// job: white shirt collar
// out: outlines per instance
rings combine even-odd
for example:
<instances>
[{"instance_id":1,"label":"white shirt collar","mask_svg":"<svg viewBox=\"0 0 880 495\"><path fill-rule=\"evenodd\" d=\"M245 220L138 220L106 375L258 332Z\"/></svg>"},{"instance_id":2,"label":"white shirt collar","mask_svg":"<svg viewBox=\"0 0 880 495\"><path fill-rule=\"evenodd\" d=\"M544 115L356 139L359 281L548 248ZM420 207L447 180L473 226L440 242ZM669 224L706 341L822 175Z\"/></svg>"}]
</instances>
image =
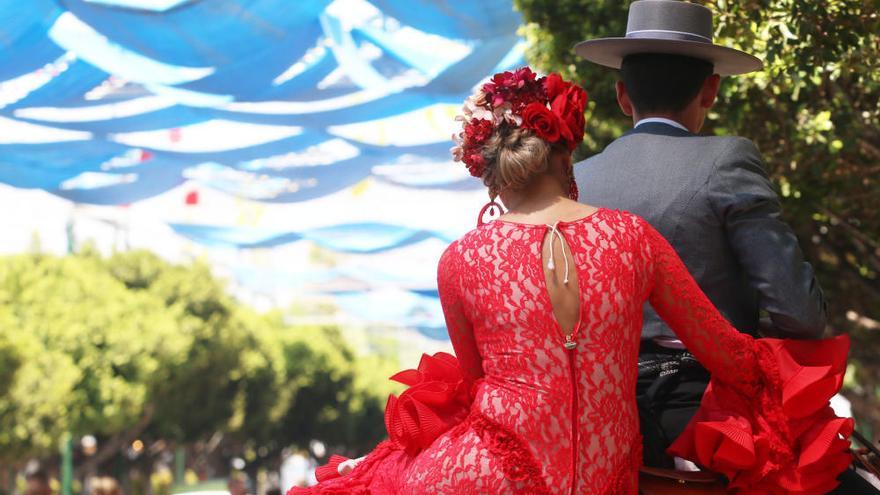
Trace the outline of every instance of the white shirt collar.
<instances>
[{"instance_id":1,"label":"white shirt collar","mask_svg":"<svg viewBox=\"0 0 880 495\"><path fill-rule=\"evenodd\" d=\"M687 128L682 124L676 121L667 118L659 117L650 117L639 120L634 127L637 127L643 124L650 123L661 123L669 125L689 132Z\"/></svg>"}]
</instances>

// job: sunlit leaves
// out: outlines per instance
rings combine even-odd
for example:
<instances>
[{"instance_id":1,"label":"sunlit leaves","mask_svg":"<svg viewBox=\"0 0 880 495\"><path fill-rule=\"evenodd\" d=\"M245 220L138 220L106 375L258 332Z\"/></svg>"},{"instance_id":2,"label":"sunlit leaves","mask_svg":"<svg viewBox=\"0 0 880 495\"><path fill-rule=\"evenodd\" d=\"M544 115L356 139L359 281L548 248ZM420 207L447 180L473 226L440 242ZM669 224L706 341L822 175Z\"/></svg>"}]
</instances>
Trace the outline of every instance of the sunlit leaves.
<instances>
[{"instance_id":1,"label":"sunlit leaves","mask_svg":"<svg viewBox=\"0 0 880 495\"><path fill-rule=\"evenodd\" d=\"M362 361L355 357L335 327L292 327L285 325L281 314L261 315L235 302L205 264L172 265L147 252L127 252L103 259L91 250L61 258L36 253L0 258L0 461L53 454L66 431L76 435L97 435L100 444L147 421L138 434L144 441L203 442L219 431L230 450L267 456L289 445L306 446L311 439L363 448L375 443L384 431L380 413L388 392L389 362L378 357Z\"/></svg>"}]
</instances>

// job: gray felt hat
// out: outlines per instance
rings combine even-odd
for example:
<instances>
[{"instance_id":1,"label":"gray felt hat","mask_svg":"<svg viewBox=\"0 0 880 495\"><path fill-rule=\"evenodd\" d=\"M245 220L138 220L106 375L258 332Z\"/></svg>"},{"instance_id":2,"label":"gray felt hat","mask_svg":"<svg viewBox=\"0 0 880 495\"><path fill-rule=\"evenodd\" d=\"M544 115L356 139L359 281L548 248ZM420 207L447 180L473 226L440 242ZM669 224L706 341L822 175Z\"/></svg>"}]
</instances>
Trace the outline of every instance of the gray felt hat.
<instances>
[{"instance_id":1,"label":"gray felt hat","mask_svg":"<svg viewBox=\"0 0 880 495\"><path fill-rule=\"evenodd\" d=\"M682 55L709 61L714 64L715 73L722 75L735 75L759 70L764 66L760 59L739 50L713 44L712 12L704 6L678 0L637 0L630 5L625 37L603 38L584 41L575 46L575 52L580 56L594 63L613 68L619 68L624 57L631 54L644 53L657 53Z\"/></svg>"}]
</instances>

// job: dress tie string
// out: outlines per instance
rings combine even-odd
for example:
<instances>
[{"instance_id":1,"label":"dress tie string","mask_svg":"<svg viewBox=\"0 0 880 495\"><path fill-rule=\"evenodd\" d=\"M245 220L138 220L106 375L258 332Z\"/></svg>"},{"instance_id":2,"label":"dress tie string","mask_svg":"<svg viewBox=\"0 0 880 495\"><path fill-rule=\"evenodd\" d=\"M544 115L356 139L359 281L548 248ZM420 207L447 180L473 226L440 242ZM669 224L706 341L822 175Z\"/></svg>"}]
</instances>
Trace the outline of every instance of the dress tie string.
<instances>
[{"instance_id":1,"label":"dress tie string","mask_svg":"<svg viewBox=\"0 0 880 495\"><path fill-rule=\"evenodd\" d=\"M565 248L565 239L558 227L559 220L552 225L547 224L546 226L550 228L550 254L547 268L552 271L555 271L554 252L554 235L558 237L562 245L562 250L565 266L564 281L563 279L564 284L568 284L569 280L569 265Z\"/></svg>"}]
</instances>

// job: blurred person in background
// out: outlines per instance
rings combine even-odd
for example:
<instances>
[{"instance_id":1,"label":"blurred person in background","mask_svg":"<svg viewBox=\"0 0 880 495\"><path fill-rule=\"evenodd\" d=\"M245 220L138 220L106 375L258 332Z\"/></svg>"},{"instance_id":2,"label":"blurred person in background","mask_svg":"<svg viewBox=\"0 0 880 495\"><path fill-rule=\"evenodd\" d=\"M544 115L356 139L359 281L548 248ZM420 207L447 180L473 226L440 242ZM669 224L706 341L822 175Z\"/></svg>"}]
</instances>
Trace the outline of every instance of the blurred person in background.
<instances>
[{"instance_id":1,"label":"blurred person in background","mask_svg":"<svg viewBox=\"0 0 880 495\"><path fill-rule=\"evenodd\" d=\"M25 495L52 495L52 490L50 484L50 479L48 474L43 468L36 468L26 473L25 477L26 481Z\"/></svg>"},{"instance_id":2,"label":"blurred person in background","mask_svg":"<svg viewBox=\"0 0 880 495\"><path fill-rule=\"evenodd\" d=\"M244 472L233 472L230 476L227 482L227 487L230 495L248 495L247 476Z\"/></svg>"},{"instance_id":3,"label":"blurred person in background","mask_svg":"<svg viewBox=\"0 0 880 495\"><path fill-rule=\"evenodd\" d=\"M303 487L313 485L314 471L317 466L314 460L310 458L308 451L302 450L295 450L284 457L280 470L280 481L281 487L284 491L288 490L292 487Z\"/></svg>"},{"instance_id":4,"label":"blurred person in background","mask_svg":"<svg viewBox=\"0 0 880 495\"><path fill-rule=\"evenodd\" d=\"M122 495L121 489L117 481L111 477L96 477L92 479L91 484L90 495Z\"/></svg>"}]
</instances>

